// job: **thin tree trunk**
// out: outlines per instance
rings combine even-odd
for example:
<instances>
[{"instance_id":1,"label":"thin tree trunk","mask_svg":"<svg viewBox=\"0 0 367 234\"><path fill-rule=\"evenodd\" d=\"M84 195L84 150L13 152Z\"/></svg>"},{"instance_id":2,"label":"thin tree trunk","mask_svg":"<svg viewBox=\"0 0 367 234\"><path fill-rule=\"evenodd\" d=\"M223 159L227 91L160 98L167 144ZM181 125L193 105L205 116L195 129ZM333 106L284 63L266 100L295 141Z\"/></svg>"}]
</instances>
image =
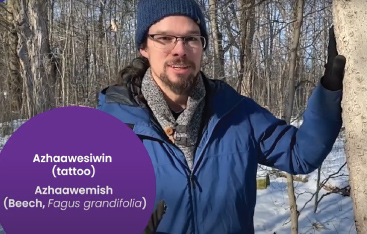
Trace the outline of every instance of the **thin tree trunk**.
<instances>
[{"instance_id":1,"label":"thin tree trunk","mask_svg":"<svg viewBox=\"0 0 367 234\"><path fill-rule=\"evenodd\" d=\"M285 119L287 123L290 123L293 109L294 98L295 92L295 77L297 57L297 53L299 45L301 30L303 19L303 14L304 0L297 0L297 6L295 9L295 14L297 18L296 22L294 23L293 40L291 50L291 54L289 72L289 85L288 89L289 93L287 101L287 106L285 109ZM292 175L287 174L288 195L289 197L291 216L291 234L298 234L298 213L296 199L294 192L294 188L293 179Z\"/></svg>"},{"instance_id":2,"label":"thin tree trunk","mask_svg":"<svg viewBox=\"0 0 367 234\"><path fill-rule=\"evenodd\" d=\"M316 213L318 206L319 203L318 202L319 192L321 188L320 184L321 174L321 167L319 167L317 171L318 173L317 177L316 192L314 200L315 201L314 204L314 213Z\"/></svg>"},{"instance_id":3,"label":"thin tree trunk","mask_svg":"<svg viewBox=\"0 0 367 234\"><path fill-rule=\"evenodd\" d=\"M240 26L242 35L241 36L240 61L241 68L240 71L240 75L238 84L237 91L249 97L253 96L252 84L253 80L253 74L252 69L254 68L253 64L254 62L252 59L252 43L255 31L255 0L241 0L240 5L240 9L242 13L240 17ZM244 90L241 89L244 85Z\"/></svg>"},{"instance_id":4,"label":"thin tree trunk","mask_svg":"<svg viewBox=\"0 0 367 234\"><path fill-rule=\"evenodd\" d=\"M8 65L10 76L8 80L9 92L9 98L11 102L10 111L21 111L22 103L22 78L20 72L20 67L19 58L17 52L18 41L17 24L13 16L14 12L19 12L19 6L18 2L14 1L8 1L8 11L12 12L12 14L8 14L8 20L10 28L8 33L9 53L9 60Z\"/></svg>"},{"instance_id":5,"label":"thin tree trunk","mask_svg":"<svg viewBox=\"0 0 367 234\"><path fill-rule=\"evenodd\" d=\"M214 72L215 76L220 78L221 80L225 80L224 77L224 53L222 43L222 36L219 30L218 24L217 5L217 0L209 0L209 8L210 24L212 32L214 48Z\"/></svg>"}]
</instances>

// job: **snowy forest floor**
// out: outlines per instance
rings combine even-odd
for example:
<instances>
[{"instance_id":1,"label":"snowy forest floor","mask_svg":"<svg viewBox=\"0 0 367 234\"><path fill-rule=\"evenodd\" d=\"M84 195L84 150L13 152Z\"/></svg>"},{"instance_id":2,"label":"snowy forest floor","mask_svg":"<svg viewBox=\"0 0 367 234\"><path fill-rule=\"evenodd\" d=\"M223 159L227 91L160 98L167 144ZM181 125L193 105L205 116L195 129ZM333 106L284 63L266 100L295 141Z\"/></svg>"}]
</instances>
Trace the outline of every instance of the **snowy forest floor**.
<instances>
[{"instance_id":1,"label":"snowy forest floor","mask_svg":"<svg viewBox=\"0 0 367 234\"><path fill-rule=\"evenodd\" d=\"M313 196L317 189L317 180L318 172L317 170L300 178L306 178L308 182L294 181L296 200L297 198L297 207L300 212L298 234L356 234L354 222L354 216L353 205L351 197L336 193L329 193L331 188L346 188L348 192L349 182L349 174L347 165L343 165L346 163L345 147L345 134L341 133L335 143L332 150L322 165L320 176L320 183L329 178L325 184L326 186L319 191L318 201L322 197L315 214L314 212L315 200ZM277 234L290 233L291 228L289 204L287 189L287 178L272 175L271 169L263 166L259 166L258 175L263 177L264 173L270 173L270 185L265 189L261 189L257 190L257 204L255 210L254 222L256 234Z\"/></svg>"}]
</instances>

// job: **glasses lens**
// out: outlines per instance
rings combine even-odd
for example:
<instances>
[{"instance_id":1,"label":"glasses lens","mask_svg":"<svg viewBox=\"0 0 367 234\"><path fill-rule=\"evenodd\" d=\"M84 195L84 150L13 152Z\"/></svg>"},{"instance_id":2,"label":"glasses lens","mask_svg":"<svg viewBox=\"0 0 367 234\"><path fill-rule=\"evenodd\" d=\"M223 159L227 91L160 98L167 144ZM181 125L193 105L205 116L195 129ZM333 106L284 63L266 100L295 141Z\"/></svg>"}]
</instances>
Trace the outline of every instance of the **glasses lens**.
<instances>
[{"instance_id":1,"label":"glasses lens","mask_svg":"<svg viewBox=\"0 0 367 234\"><path fill-rule=\"evenodd\" d=\"M164 35L154 35L153 38L154 45L158 48L164 49L169 47L172 46L175 40L175 37Z\"/></svg>"},{"instance_id":2,"label":"glasses lens","mask_svg":"<svg viewBox=\"0 0 367 234\"><path fill-rule=\"evenodd\" d=\"M198 48L203 47L203 44L201 36L188 36L190 37L186 37L185 40L186 44L193 48Z\"/></svg>"}]
</instances>

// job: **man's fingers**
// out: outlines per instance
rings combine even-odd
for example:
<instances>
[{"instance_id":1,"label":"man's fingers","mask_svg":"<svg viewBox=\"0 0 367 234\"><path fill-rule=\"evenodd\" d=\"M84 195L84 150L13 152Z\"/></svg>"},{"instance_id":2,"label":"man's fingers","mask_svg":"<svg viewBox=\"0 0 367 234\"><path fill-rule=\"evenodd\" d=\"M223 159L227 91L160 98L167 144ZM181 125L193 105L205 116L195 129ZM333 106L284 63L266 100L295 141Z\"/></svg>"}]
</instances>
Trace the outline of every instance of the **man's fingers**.
<instances>
[{"instance_id":1,"label":"man's fingers","mask_svg":"<svg viewBox=\"0 0 367 234\"><path fill-rule=\"evenodd\" d=\"M152 214L148 224L145 229L143 233L144 234L151 234L156 233L157 228L166 210L166 205L164 201L160 201L158 205L154 212Z\"/></svg>"},{"instance_id":2,"label":"man's fingers","mask_svg":"<svg viewBox=\"0 0 367 234\"><path fill-rule=\"evenodd\" d=\"M335 38L334 26L331 26L329 29L329 38Z\"/></svg>"},{"instance_id":3,"label":"man's fingers","mask_svg":"<svg viewBox=\"0 0 367 234\"><path fill-rule=\"evenodd\" d=\"M334 60L334 59L338 54L336 46L336 41L333 26L329 29L329 36L328 53L328 63L331 64Z\"/></svg>"},{"instance_id":4,"label":"man's fingers","mask_svg":"<svg viewBox=\"0 0 367 234\"><path fill-rule=\"evenodd\" d=\"M161 201L158 205L157 210L157 214L158 220L161 220L166 211L166 205L164 201Z\"/></svg>"},{"instance_id":5,"label":"man's fingers","mask_svg":"<svg viewBox=\"0 0 367 234\"><path fill-rule=\"evenodd\" d=\"M344 73L346 62L346 58L342 55L337 55L334 60L332 71L332 76L336 76L334 77L342 80L344 77Z\"/></svg>"}]
</instances>

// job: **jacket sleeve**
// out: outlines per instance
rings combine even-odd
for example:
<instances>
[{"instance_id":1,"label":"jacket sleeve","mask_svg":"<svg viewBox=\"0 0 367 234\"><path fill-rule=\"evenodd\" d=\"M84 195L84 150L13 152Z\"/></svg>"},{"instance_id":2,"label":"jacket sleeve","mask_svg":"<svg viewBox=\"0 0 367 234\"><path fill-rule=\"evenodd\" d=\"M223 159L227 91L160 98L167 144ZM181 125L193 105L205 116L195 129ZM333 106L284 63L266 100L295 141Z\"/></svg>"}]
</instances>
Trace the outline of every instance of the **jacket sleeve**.
<instances>
[{"instance_id":1,"label":"jacket sleeve","mask_svg":"<svg viewBox=\"0 0 367 234\"><path fill-rule=\"evenodd\" d=\"M273 167L291 174L307 174L318 168L322 163L330 152L342 126L341 105L342 91L332 91L326 90L320 83L314 90L308 102L307 107L303 116L303 122L299 128L291 125L287 125L285 121L276 118L269 112L263 108L259 108L258 110L253 112L251 119L256 140L258 143L260 152L259 159L259 163L268 166Z\"/></svg>"}]
</instances>

